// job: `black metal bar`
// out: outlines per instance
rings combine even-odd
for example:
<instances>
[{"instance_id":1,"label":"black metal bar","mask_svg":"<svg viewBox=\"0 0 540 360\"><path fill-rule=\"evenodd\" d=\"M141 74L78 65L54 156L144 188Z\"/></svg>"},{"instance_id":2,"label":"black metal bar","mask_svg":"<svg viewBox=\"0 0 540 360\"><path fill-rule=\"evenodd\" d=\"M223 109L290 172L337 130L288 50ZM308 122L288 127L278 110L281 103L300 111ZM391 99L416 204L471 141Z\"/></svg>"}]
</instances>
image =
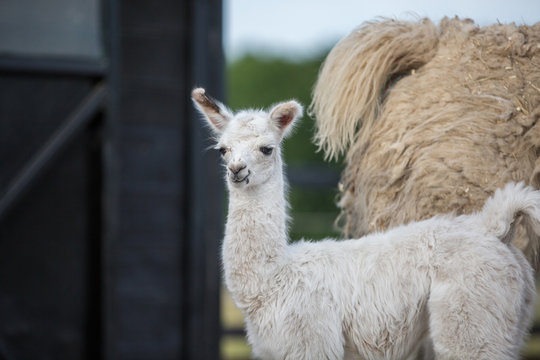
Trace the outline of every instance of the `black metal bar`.
<instances>
[{"instance_id":1,"label":"black metal bar","mask_svg":"<svg viewBox=\"0 0 540 360\"><path fill-rule=\"evenodd\" d=\"M104 77L107 70L107 65L103 60L80 58L53 58L41 57L37 58L24 56L0 56L0 73L15 73L19 74L23 73L37 75L67 75L87 77Z\"/></svg>"},{"instance_id":2,"label":"black metal bar","mask_svg":"<svg viewBox=\"0 0 540 360\"><path fill-rule=\"evenodd\" d=\"M223 329L222 331L222 335L225 336L240 336L245 337L246 335L246 331L242 328L231 328L227 329Z\"/></svg>"},{"instance_id":3,"label":"black metal bar","mask_svg":"<svg viewBox=\"0 0 540 360\"><path fill-rule=\"evenodd\" d=\"M73 137L79 134L101 107L104 101L106 89L103 84L98 84L82 101L76 110L70 114L64 124L58 130L44 145L13 179L7 190L0 199L0 220L8 212L21 196L27 191L29 187L40 175L55 158L66 146Z\"/></svg>"},{"instance_id":4,"label":"black metal bar","mask_svg":"<svg viewBox=\"0 0 540 360\"><path fill-rule=\"evenodd\" d=\"M540 324L536 323L534 323L530 331L530 334L540 334Z\"/></svg>"}]
</instances>

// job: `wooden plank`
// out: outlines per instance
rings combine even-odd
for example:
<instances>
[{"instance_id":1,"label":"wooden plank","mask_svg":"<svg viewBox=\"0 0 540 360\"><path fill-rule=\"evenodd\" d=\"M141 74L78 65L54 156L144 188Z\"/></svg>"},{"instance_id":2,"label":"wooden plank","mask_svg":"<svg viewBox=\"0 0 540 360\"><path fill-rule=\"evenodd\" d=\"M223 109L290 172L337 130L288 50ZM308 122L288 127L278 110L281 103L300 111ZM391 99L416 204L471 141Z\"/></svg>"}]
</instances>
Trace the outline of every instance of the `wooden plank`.
<instances>
[{"instance_id":1,"label":"wooden plank","mask_svg":"<svg viewBox=\"0 0 540 360\"><path fill-rule=\"evenodd\" d=\"M93 172L99 165L94 157L88 154L95 136L85 131L51 162L44 171L13 207L0 221L0 343L0 358L13 359L96 359L99 355L99 319L97 315L100 297L99 288L93 286L99 273L99 237L94 239L94 230L99 228L99 220L91 214L100 204L100 196L88 196L99 193L99 182L95 181Z\"/></svg>"},{"instance_id":2,"label":"wooden plank","mask_svg":"<svg viewBox=\"0 0 540 360\"><path fill-rule=\"evenodd\" d=\"M47 168L71 142L73 142L75 137L83 132L96 117L97 112L101 109L105 95L105 87L100 83L88 94L47 141L22 168L12 180L6 190L0 198L0 219L11 209L24 193L28 191L30 187Z\"/></svg>"}]
</instances>

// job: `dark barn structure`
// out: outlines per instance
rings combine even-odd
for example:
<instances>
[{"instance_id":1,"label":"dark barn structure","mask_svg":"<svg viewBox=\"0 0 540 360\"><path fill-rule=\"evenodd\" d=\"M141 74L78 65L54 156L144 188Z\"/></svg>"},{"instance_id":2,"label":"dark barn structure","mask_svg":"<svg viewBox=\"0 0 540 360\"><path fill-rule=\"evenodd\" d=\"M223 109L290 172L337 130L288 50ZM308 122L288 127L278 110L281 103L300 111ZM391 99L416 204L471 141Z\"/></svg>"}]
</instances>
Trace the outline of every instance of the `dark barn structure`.
<instances>
[{"instance_id":1,"label":"dark barn structure","mask_svg":"<svg viewBox=\"0 0 540 360\"><path fill-rule=\"evenodd\" d=\"M194 85L204 86L219 98L223 98L222 9L221 0L171 0L155 1L127 0L24 0L0 2L0 360L38 359L219 359L219 273L218 252L223 223L222 184L215 154L207 151L207 135L191 106L190 91Z\"/></svg>"}]
</instances>

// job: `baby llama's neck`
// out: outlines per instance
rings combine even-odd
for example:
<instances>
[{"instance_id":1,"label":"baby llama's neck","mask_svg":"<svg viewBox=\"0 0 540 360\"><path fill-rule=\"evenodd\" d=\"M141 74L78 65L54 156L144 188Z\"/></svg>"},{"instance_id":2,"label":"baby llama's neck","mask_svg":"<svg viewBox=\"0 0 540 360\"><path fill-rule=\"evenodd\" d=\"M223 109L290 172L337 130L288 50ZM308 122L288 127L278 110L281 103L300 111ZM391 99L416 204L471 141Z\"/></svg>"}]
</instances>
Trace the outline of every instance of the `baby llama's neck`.
<instances>
[{"instance_id":1,"label":"baby llama's neck","mask_svg":"<svg viewBox=\"0 0 540 360\"><path fill-rule=\"evenodd\" d=\"M229 209L223 247L223 261L226 284L239 306L248 312L263 292L268 289L274 277L275 272L281 268L285 258L288 237L287 230L287 206L285 194L285 185L281 170L264 184L248 188L236 188L230 185L229 192Z\"/></svg>"}]
</instances>

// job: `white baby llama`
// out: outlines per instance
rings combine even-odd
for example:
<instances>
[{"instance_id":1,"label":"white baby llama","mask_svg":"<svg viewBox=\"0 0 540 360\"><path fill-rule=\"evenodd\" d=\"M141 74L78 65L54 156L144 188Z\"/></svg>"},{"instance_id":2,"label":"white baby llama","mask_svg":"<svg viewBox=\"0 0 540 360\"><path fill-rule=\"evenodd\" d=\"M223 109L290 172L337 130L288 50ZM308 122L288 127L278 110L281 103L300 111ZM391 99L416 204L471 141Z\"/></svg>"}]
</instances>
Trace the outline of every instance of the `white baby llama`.
<instances>
[{"instance_id":1,"label":"white baby llama","mask_svg":"<svg viewBox=\"0 0 540 360\"><path fill-rule=\"evenodd\" d=\"M267 112L250 110L233 113L220 103L207 96L202 88L192 92L194 102L216 135L217 146L225 162L230 203L222 253L225 281L237 305L245 313L248 338L257 359L405 359L425 337L431 338L436 359L516 359L526 335L535 295L532 269L521 252L511 244L516 216L524 216L531 231L540 234L540 193L520 184L509 184L486 202L481 212L457 217L448 215L406 225L353 240L288 243L286 185L283 174L280 145L302 113L302 107L295 101L280 103Z\"/></svg>"}]
</instances>

